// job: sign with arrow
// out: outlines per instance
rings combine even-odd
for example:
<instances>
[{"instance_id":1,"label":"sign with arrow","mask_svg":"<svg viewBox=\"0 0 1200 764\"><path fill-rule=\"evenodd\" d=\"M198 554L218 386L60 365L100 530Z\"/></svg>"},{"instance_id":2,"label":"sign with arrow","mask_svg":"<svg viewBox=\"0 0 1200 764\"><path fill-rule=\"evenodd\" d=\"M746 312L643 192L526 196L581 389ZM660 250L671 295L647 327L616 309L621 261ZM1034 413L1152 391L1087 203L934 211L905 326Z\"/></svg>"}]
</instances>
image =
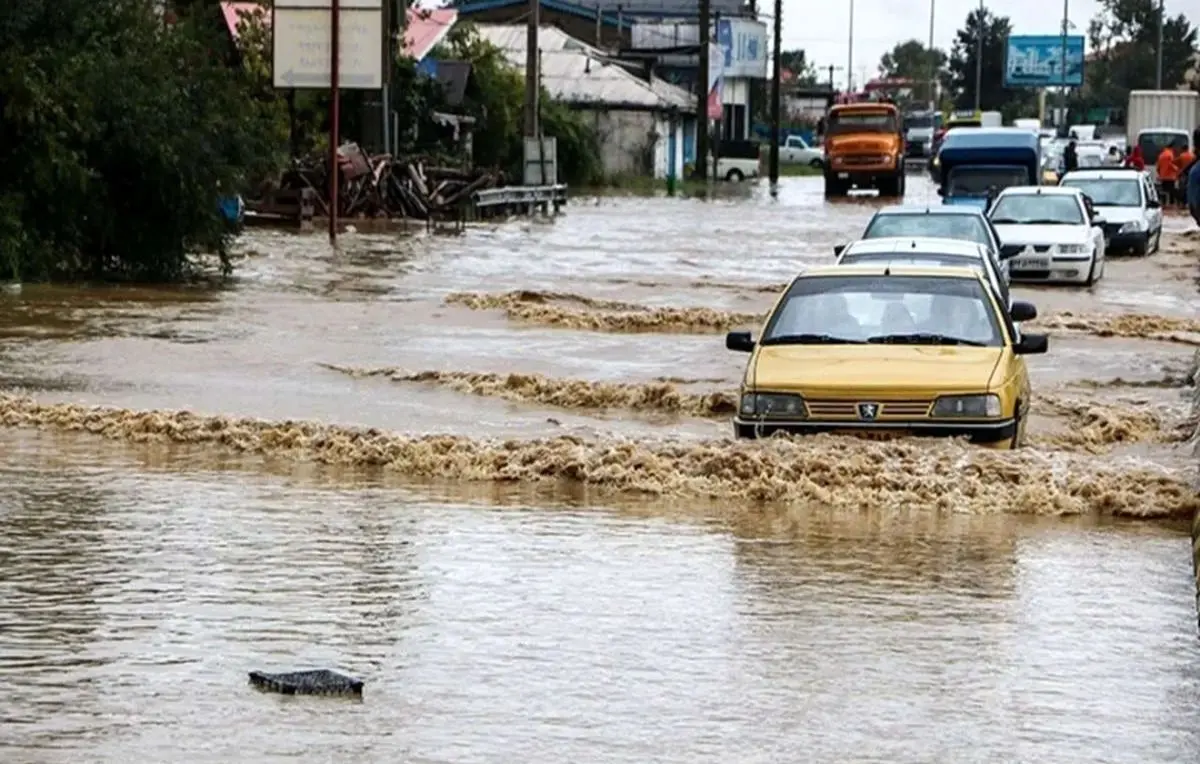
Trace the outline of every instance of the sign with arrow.
<instances>
[{"instance_id":1,"label":"sign with arrow","mask_svg":"<svg viewBox=\"0 0 1200 764\"><path fill-rule=\"evenodd\" d=\"M332 14L328 0L283 0L291 5L275 4L272 25L273 49L273 84L277 89L328 89L331 85ZM380 0L341 0L339 12L339 87L343 89L379 90L383 87L384 31Z\"/></svg>"}]
</instances>

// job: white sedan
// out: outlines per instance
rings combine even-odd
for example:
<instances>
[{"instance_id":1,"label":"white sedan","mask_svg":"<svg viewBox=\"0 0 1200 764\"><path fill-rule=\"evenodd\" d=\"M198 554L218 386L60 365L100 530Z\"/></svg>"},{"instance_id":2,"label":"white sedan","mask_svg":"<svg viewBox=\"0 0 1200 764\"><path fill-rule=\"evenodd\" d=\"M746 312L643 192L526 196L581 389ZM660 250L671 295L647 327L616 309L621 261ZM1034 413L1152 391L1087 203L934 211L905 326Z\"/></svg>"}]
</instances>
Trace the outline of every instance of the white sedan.
<instances>
[{"instance_id":1,"label":"white sedan","mask_svg":"<svg viewBox=\"0 0 1200 764\"><path fill-rule=\"evenodd\" d=\"M1022 247L1021 251L1009 261L1012 282L1024 281L1079 283L1089 286L1104 276L1105 252L1104 220L1095 215L1083 193L1077 188L1045 186L1026 186L1005 188L996 198L989 210L988 215L1003 244Z\"/></svg>"}]
</instances>

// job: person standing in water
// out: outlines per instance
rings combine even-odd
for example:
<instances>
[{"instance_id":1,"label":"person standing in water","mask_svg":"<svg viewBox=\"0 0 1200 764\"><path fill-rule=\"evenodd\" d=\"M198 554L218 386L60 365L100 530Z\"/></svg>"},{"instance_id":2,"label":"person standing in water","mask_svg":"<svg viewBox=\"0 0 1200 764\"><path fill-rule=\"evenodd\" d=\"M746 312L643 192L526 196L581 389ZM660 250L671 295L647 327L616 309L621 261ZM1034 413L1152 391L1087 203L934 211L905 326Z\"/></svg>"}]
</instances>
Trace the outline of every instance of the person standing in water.
<instances>
[{"instance_id":1,"label":"person standing in water","mask_svg":"<svg viewBox=\"0 0 1200 764\"><path fill-rule=\"evenodd\" d=\"M1176 202L1176 181L1178 176L1177 155L1176 145L1172 144L1161 150L1156 161L1156 167L1160 189L1160 193L1164 202L1164 206L1173 206Z\"/></svg>"}]
</instances>

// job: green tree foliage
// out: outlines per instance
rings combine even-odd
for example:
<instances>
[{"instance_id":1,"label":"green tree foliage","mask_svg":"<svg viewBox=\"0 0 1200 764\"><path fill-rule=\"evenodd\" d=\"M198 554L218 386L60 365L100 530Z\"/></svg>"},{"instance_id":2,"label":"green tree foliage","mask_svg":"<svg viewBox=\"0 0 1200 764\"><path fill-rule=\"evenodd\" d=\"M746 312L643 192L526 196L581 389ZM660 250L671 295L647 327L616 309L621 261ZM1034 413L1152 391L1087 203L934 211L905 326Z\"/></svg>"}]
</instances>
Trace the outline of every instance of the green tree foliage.
<instances>
[{"instance_id":1,"label":"green tree foliage","mask_svg":"<svg viewBox=\"0 0 1200 764\"><path fill-rule=\"evenodd\" d=\"M792 83L801 87L814 87L818 85L819 74L807 58L806 52L802 49L784 50L780 53L780 68L792 72L795 78Z\"/></svg>"},{"instance_id":2,"label":"green tree foliage","mask_svg":"<svg viewBox=\"0 0 1200 764\"><path fill-rule=\"evenodd\" d=\"M1089 62L1086 75L1089 100L1101 105L1123 106L1127 101L1130 89L1155 89L1157 70L1158 23L1158 0L1101 0L1100 11L1090 24L1088 36L1093 57ZM1172 89L1185 82L1185 76L1192 67L1197 45L1197 30L1184 15L1163 18L1163 88Z\"/></svg>"},{"instance_id":3,"label":"green tree foliage","mask_svg":"<svg viewBox=\"0 0 1200 764\"><path fill-rule=\"evenodd\" d=\"M979 41L982 34L982 64L980 80L980 108L984 110L1001 110L1011 102L1013 95L1004 89L1003 82L1007 39L1011 30L1010 20L1006 17L996 16L986 9L977 9L969 13L964 27L958 30L947 65L947 84L957 109L975 108L976 98L977 64L979 53Z\"/></svg>"},{"instance_id":4,"label":"green tree foliage","mask_svg":"<svg viewBox=\"0 0 1200 764\"><path fill-rule=\"evenodd\" d=\"M913 81L912 100L926 103L931 100L930 81L938 81L944 78L947 60L945 52L935 47L932 51L924 44L915 38L897 44L893 49L882 56L879 65L879 72L882 77L893 79L908 79Z\"/></svg>"},{"instance_id":5,"label":"green tree foliage","mask_svg":"<svg viewBox=\"0 0 1200 764\"><path fill-rule=\"evenodd\" d=\"M86 277L170 280L185 274L189 253L201 250L223 252L230 232L216 205L220 194L238 192L253 172L280 160L276 114L246 105L254 97L242 70L227 65L225 50L209 15L180 8L177 23L168 27L145 0L25 0L0 5L0 240L0 272L5 278L34 279Z\"/></svg>"}]
</instances>

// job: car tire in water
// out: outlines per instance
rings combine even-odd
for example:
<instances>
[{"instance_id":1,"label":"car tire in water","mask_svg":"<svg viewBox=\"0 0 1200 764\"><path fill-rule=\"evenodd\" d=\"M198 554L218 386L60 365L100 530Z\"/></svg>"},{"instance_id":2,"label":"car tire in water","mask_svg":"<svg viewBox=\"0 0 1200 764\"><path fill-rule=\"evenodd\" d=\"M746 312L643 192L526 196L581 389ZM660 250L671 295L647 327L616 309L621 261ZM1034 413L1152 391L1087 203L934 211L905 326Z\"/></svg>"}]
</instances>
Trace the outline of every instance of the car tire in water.
<instances>
[{"instance_id":1,"label":"car tire in water","mask_svg":"<svg viewBox=\"0 0 1200 764\"><path fill-rule=\"evenodd\" d=\"M1097 260L1094 252L1093 255L1087 279L1084 283L1084 286L1089 287L1093 286L1097 278L1096 268L1097 266Z\"/></svg>"},{"instance_id":2,"label":"car tire in water","mask_svg":"<svg viewBox=\"0 0 1200 764\"><path fill-rule=\"evenodd\" d=\"M1010 450L1016 450L1024 446L1024 419L1021 413L1022 401L1018 400L1014 409L1014 434L1010 446Z\"/></svg>"},{"instance_id":3,"label":"car tire in water","mask_svg":"<svg viewBox=\"0 0 1200 764\"><path fill-rule=\"evenodd\" d=\"M726 174L725 179L730 182L741 183L744 179L744 175L739 169L732 169Z\"/></svg>"}]
</instances>

